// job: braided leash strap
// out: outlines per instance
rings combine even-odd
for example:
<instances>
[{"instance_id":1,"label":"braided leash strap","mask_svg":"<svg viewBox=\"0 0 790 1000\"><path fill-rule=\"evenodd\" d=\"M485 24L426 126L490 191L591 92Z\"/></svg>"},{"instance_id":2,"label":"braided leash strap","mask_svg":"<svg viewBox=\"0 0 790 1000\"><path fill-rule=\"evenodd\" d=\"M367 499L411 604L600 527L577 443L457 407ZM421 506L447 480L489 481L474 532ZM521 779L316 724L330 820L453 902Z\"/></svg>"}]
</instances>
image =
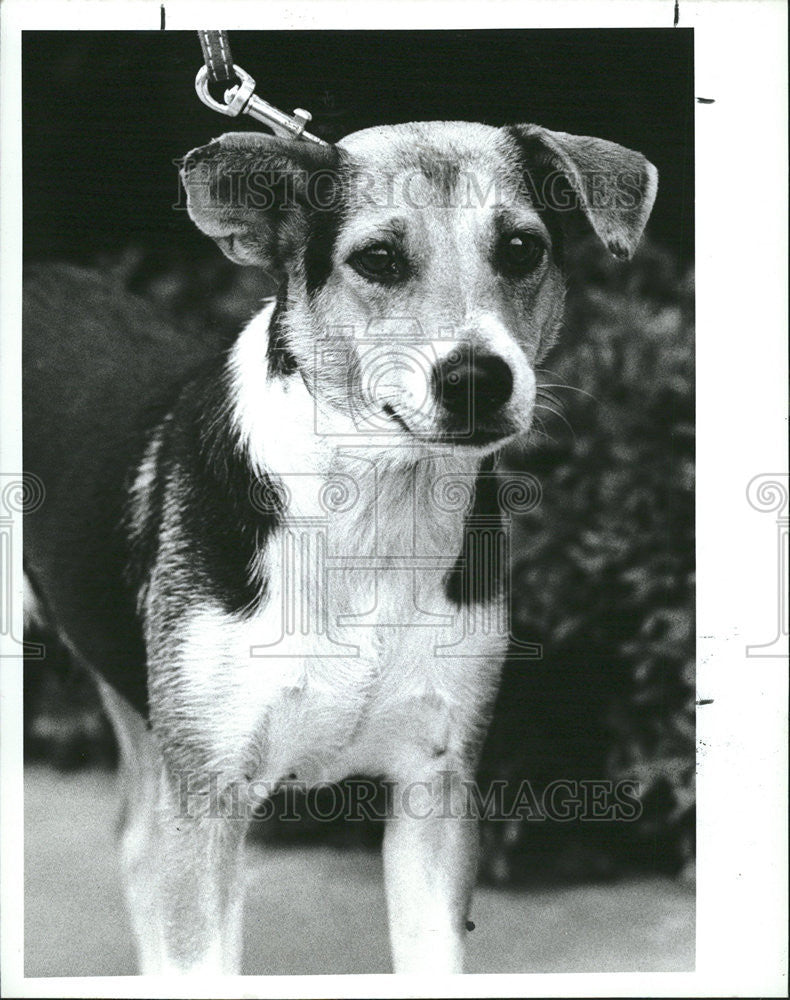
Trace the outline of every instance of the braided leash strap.
<instances>
[{"instance_id":1,"label":"braided leash strap","mask_svg":"<svg viewBox=\"0 0 790 1000\"><path fill-rule=\"evenodd\" d=\"M198 34L206 66L209 81L213 83L226 83L235 79L232 56L227 32L219 31L199 30Z\"/></svg>"}]
</instances>

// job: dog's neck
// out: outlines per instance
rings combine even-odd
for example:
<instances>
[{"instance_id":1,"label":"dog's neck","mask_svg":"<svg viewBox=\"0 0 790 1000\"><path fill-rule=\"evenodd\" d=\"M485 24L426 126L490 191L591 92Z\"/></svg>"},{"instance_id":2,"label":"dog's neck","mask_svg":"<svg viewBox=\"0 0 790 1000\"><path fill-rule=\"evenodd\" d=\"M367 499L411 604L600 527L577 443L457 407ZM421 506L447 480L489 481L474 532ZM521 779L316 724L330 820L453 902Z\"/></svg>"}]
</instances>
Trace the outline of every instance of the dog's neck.
<instances>
[{"instance_id":1,"label":"dog's neck","mask_svg":"<svg viewBox=\"0 0 790 1000\"><path fill-rule=\"evenodd\" d=\"M376 546L378 556L407 554L417 548L448 553L461 547L465 509L462 505L450 506L442 499L455 481L471 490L482 459L468 449L428 450L424 445L388 438L374 441L357 431L350 417L323 406L310 392L298 371L284 372L271 365L270 339L274 307L270 305L255 317L241 334L230 357L232 416L236 434L255 475L281 483L287 498L285 519L327 517L343 525L344 545L358 551Z\"/></svg>"}]
</instances>

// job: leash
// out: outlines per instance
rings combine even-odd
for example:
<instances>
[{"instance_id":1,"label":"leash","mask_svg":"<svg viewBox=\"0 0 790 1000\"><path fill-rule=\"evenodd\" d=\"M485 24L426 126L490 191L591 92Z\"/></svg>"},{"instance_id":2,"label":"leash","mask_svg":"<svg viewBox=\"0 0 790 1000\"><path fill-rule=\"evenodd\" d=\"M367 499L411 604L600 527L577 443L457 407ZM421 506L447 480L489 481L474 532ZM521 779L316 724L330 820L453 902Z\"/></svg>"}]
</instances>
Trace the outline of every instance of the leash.
<instances>
[{"instance_id":1,"label":"leash","mask_svg":"<svg viewBox=\"0 0 790 1000\"><path fill-rule=\"evenodd\" d=\"M295 109L292 115L282 112L255 94L255 80L233 61L227 31L198 30L198 34L204 58L204 64L199 70L195 79L195 88L198 96L205 105L221 114L234 117L244 113L267 126L279 137L309 141L322 146L329 145L304 129L312 117L310 113L300 108ZM209 92L210 83L219 84L233 84L224 93L224 104L214 99Z\"/></svg>"}]
</instances>

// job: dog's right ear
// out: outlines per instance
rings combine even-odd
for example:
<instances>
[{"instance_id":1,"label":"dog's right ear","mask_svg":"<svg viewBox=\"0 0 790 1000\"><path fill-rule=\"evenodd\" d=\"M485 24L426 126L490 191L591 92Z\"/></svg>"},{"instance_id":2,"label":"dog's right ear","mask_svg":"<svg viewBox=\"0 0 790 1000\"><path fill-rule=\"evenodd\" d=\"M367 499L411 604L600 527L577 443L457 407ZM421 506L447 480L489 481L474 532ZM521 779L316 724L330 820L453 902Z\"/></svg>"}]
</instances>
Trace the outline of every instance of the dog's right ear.
<instances>
[{"instance_id":1,"label":"dog's right ear","mask_svg":"<svg viewBox=\"0 0 790 1000\"><path fill-rule=\"evenodd\" d=\"M319 145L310 141L284 139L262 133L225 133L207 145L192 150L181 161L180 176L186 192L189 215L201 231L212 237L228 257L236 263L281 270L288 251L288 221L310 209L328 210L339 195L338 168L340 155L336 147Z\"/></svg>"}]
</instances>

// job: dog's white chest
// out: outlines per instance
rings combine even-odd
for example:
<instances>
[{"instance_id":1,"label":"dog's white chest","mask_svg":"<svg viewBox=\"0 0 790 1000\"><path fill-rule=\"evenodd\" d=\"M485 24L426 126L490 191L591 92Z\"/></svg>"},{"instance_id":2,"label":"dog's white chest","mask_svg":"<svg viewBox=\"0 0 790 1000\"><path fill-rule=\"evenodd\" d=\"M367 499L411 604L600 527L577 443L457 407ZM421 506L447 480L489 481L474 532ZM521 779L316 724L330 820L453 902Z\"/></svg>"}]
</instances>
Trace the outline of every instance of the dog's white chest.
<instances>
[{"instance_id":1,"label":"dog's white chest","mask_svg":"<svg viewBox=\"0 0 790 1000\"><path fill-rule=\"evenodd\" d=\"M293 510L262 555L268 598L260 611L244 621L206 608L192 616L183 650L182 677L195 700L195 707L211 726L211 757L219 768L243 771L273 782L290 774L308 782L335 779L352 772L389 772L402 754L435 756L445 751L462 728L480 712L498 673L506 639L497 628L498 608L459 608L447 598L442 582L460 554L463 536L463 516L431 518L406 490L397 505L388 497L388 510L361 506L356 517L338 493L328 511L306 506L305 497L316 485L304 482L291 487Z\"/></svg>"}]
</instances>

